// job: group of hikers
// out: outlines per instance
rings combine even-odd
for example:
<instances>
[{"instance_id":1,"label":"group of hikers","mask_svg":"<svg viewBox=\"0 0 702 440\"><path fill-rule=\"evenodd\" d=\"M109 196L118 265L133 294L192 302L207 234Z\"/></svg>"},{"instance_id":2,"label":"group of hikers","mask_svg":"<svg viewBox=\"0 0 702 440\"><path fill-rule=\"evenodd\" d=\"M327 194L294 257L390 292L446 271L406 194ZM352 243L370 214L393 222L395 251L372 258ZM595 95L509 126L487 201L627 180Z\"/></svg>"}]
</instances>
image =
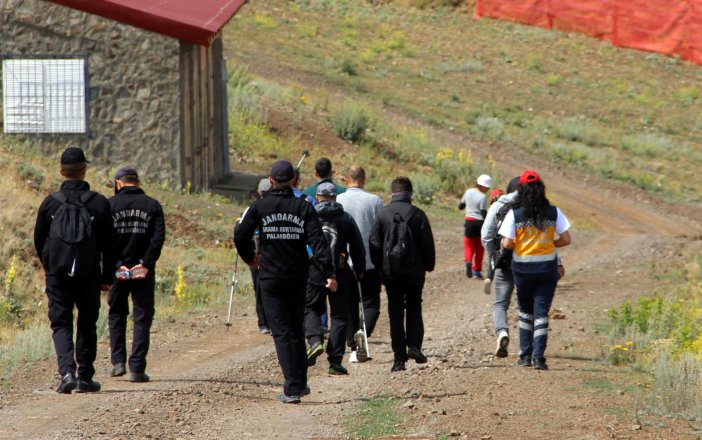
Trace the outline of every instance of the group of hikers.
<instances>
[{"instance_id":1,"label":"group of hikers","mask_svg":"<svg viewBox=\"0 0 702 440\"><path fill-rule=\"evenodd\" d=\"M365 191L365 170L359 165L350 166L346 174L346 187L333 182L331 160L322 157L315 163L315 175L319 181L298 193L299 173L289 161L278 161L272 166L269 178L259 185L260 197L244 213L234 230L234 240L239 256L255 270L256 297L260 298L259 331L271 333L285 381L283 392L276 399L286 403L299 403L310 391L307 382L307 370L326 349L330 375L344 375L349 373L342 363L347 345L351 350L349 362L362 362L370 358L367 340L372 334L380 314L381 282L386 287L394 363L390 371L405 371L408 358L422 364L428 361L422 350L424 331L421 306L421 298L426 272L434 270L435 258L434 241L431 226L425 213L412 204L412 182L406 177L397 177L391 182L392 201L385 207L379 197ZM325 350L326 325L330 326Z\"/></svg>"},{"instance_id":2,"label":"group of hikers","mask_svg":"<svg viewBox=\"0 0 702 440\"><path fill-rule=\"evenodd\" d=\"M310 391L307 381L307 371L326 350L329 375L349 374L342 361L348 346L350 363L370 360L369 340L380 316L381 285L385 286L393 357L392 372L405 370L408 359L425 364L428 358L422 351L424 335L422 296L426 273L434 270L436 257L432 229L426 213L412 204L413 187L410 178L400 176L391 181L391 202L384 206L379 197L364 190L366 175L362 166L352 165L345 174L346 186L334 183L331 160L321 157L314 166L318 181L300 192L300 172L288 160L274 162L269 177L259 182L257 198L235 224L234 242L238 255L251 267L260 332L271 333L284 379L283 393L275 398L285 403L299 403ZM136 169L123 167L114 175L114 196L109 199L91 190L85 179L88 163L81 149L72 147L62 152L60 170L64 180L59 191L46 197L39 208L34 234L35 249L45 270L46 292L60 378L57 393L100 391L100 384L93 380L97 343L96 325L100 303L100 291L108 291L111 376L125 376L128 364L131 382L147 382L146 359L154 310L155 267L165 240L165 222L161 204L143 192ZM494 287L493 322L497 343L495 356L507 357L509 340L507 310L516 287L519 310L519 365L548 370L545 357L548 333L548 316L558 280L565 274L556 249L570 244L569 222L560 210L549 203L542 178L530 169L510 181L506 191L493 190L489 209L486 195L493 183L489 175L481 175L462 198L458 209L465 209L465 273L469 278L484 279L486 294ZM134 325L131 355L127 359L126 334L130 295ZM482 269L484 248L489 261L485 278ZM73 307L77 308L75 345L73 341Z\"/></svg>"},{"instance_id":3,"label":"group of hikers","mask_svg":"<svg viewBox=\"0 0 702 440\"><path fill-rule=\"evenodd\" d=\"M484 249L488 252L489 268L484 281L484 290L488 295L494 285L493 328L497 339L495 357L508 357L509 331L507 315L513 291L517 290L520 348L517 366L531 366L539 370L548 370L545 355L548 337L549 313L559 279L565 275L565 269L556 249L570 244L570 223L561 210L549 203L544 182L534 170L527 170L510 180L505 193L497 188L490 195L491 202L489 210L486 194L492 185L491 177L483 174L478 178L474 188L467 189L459 204L459 209L465 209L465 274L470 278L484 279L481 272Z\"/></svg>"}]
</instances>

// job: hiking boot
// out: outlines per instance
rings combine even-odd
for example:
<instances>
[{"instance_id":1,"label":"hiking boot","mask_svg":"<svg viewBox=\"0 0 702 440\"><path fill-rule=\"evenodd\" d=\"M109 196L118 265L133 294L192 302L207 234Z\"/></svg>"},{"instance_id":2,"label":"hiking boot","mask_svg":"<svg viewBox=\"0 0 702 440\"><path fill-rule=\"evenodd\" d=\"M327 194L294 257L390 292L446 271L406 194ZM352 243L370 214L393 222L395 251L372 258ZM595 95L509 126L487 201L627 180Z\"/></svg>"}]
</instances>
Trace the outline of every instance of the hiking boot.
<instances>
[{"instance_id":1,"label":"hiking boot","mask_svg":"<svg viewBox=\"0 0 702 440\"><path fill-rule=\"evenodd\" d=\"M264 326L259 326L259 333L264 334L270 334L271 332L269 328L270 327Z\"/></svg>"},{"instance_id":2,"label":"hiking boot","mask_svg":"<svg viewBox=\"0 0 702 440\"><path fill-rule=\"evenodd\" d=\"M79 378L76 382L77 382L75 390L76 393L91 393L100 391L101 387L100 383L92 380L92 379L88 380L84 380Z\"/></svg>"},{"instance_id":3,"label":"hiking boot","mask_svg":"<svg viewBox=\"0 0 702 440\"><path fill-rule=\"evenodd\" d=\"M426 363L428 359L427 358L420 350L420 349L413 347L409 347L407 353L408 358L413 359L417 362L415 363L421 364Z\"/></svg>"},{"instance_id":4,"label":"hiking boot","mask_svg":"<svg viewBox=\"0 0 702 440\"><path fill-rule=\"evenodd\" d=\"M358 363L357 354L357 352L355 351L351 351L349 357L349 363Z\"/></svg>"},{"instance_id":5,"label":"hiking boot","mask_svg":"<svg viewBox=\"0 0 702 440\"><path fill-rule=\"evenodd\" d=\"M509 343L509 338L508 334L504 329L498 333L497 340L497 345L495 355L497 357L503 358L508 356L508 352L507 348Z\"/></svg>"},{"instance_id":6,"label":"hiking boot","mask_svg":"<svg viewBox=\"0 0 702 440\"><path fill-rule=\"evenodd\" d=\"M333 375L348 375L348 370L339 363L330 363L329 369L328 370L328 374Z\"/></svg>"},{"instance_id":7,"label":"hiking boot","mask_svg":"<svg viewBox=\"0 0 702 440\"><path fill-rule=\"evenodd\" d=\"M472 277L476 279L482 279L483 277L481 272L473 270L472 273Z\"/></svg>"},{"instance_id":8,"label":"hiking boot","mask_svg":"<svg viewBox=\"0 0 702 440\"><path fill-rule=\"evenodd\" d=\"M520 356L518 361L516 365L522 367L531 367L532 365L532 361L530 356L528 355L523 355L525 356Z\"/></svg>"},{"instance_id":9,"label":"hiking boot","mask_svg":"<svg viewBox=\"0 0 702 440\"><path fill-rule=\"evenodd\" d=\"M354 335L354 340L357 346L356 354L358 362L364 362L369 360L368 351L366 344L366 339L362 330L358 330Z\"/></svg>"},{"instance_id":10,"label":"hiking boot","mask_svg":"<svg viewBox=\"0 0 702 440\"><path fill-rule=\"evenodd\" d=\"M547 370L549 369L546 363L546 362L545 358L534 358L533 361L533 368L536 370Z\"/></svg>"},{"instance_id":11,"label":"hiking boot","mask_svg":"<svg viewBox=\"0 0 702 440\"><path fill-rule=\"evenodd\" d=\"M281 394L276 396L276 400L283 403L292 404L298 404L302 401L299 395L290 395L290 396L283 394Z\"/></svg>"},{"instance_id":12,"label":"hiking boot","mask_svg":"<svg viewBox=\"0 0 702 440\"><path fill-rule=\"evenodd\" d=\"M471 263L465 263L465 274L468 278L472 278L472 274Z\"/></svg>"},{"instance_id":13,"label":"hiking boot","mask_svg":"<svg viewBox=\"0 0 702 440\"><path fill-rule=\"evenodd\" d=\"M316 343L308 348L307 353L307 366L314 366L316 363L316 359L323 353L324 349L322 343Z\"/></svg>"},{"instance_id":14,"label":"hiking boot","mask_svg":"<svg viewBox=\"0 0 702 440\"><path fill-rule=\"evenodd\" d=\"M150 378L147 374L142 372L143 373L131 373L130 376L129 381L135 383L140 383L149 382Z\"/></svg>"},{"instance_id":15,"label":"hiking boot","mask_svg":"<svg viewBox=\"0 0 702 440\"><path fill-rule=\"evenodd\" d=\"M124 363L117 363L115 364L114 364L110 374L111 377L117 377L122 376L126 374L126 368Z\"/></svg>"},{"instance_id":16,"label":"hiking boot","mask_svg":"<svg viewBox=\"0 0 702 440\"><path fill-rule=\"evenodd\" d=\"M406 370L405 362L403 361L401 361L395 360L391 368L391 372L404 371Z\"/></svg>"},{"instance_id":17,"label":"hiking boot","mask_svg":"<svg viewBox=\"0 0 702 440\"><path fill-rule=\"evenodd\" d=\"M300 394L301 397L306 396L311 394L311 390L309 386L305 386L305 387L301 393Z\"/></svg>"},{"instance_id":18,"label":"hiking boot","mask_svg":"<svg viewBox=\"0 0 702 440\"><path fill-rule=\"evenodd\" d=\"M75 389L77 385L75 375L72 373L66 373L62 378L56 389L57 393L65 394L69 394Z\"/></svg>"},{"instance_id":19,"label":"hiking boot","mask_svg":"<svg viewBox=\"0 0 702 440\"><path fill-rule=\"evenodd\" d=\"M490 278L485 278L484 280L484 284L483 289L485 294L490 294L491 292L491 286L492 280L488 279Z\"/></svg>"}]
</instances>

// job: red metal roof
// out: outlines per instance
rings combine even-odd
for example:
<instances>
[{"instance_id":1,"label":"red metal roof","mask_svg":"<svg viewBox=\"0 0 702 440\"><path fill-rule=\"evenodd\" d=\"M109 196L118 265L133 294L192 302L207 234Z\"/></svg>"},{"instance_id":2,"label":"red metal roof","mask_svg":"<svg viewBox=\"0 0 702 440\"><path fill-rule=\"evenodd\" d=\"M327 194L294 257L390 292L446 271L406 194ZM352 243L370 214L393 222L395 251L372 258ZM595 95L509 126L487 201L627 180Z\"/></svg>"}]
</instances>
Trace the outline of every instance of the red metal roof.
<instances>
[{"instance_id":1,"label":"red metal roof","mask_svg":"<svg viewBox=\"0 0 702 440\"><path fill-rule=\"evenodd\" d=\"M247 0L161 0L157 1L139 0L48 0L51 2L151 31L204 46L208 46L222 28Z\"/></svg>"}]
</instances>

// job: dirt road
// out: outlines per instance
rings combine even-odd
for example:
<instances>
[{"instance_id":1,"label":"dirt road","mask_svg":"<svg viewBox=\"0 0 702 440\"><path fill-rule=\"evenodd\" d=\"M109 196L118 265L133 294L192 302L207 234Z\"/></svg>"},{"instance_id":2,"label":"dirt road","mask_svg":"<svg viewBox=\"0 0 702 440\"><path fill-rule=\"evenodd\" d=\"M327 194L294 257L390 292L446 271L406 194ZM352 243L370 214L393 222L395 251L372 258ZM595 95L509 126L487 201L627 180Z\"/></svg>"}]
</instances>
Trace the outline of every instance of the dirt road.
<instances>
[{"instance_id":1,"label":"dirt road","mask_svg":"<svg viewBox=\"0 0 702 440\"><path fill-rule=\"evenodd\" d=\"M460 213L453 222L434 220L439 263L436 270L427 277L424 306L427 365L408 364L408 372L389 373L392 357L385 313L371 342L374 359L367 363L350 365L348 377L327 376L324 361L310 370L311 395L300 405L284 405L273 401L283 384L270 337L257 334L252 305L239 302L233 328L226 333L222 316L202 313L173 322L161 320L155 326L148 370L154 381L144 385L107 377L109 349L104 341L99 348L98 376L104 391L93 395L58 395L52 390L54 365L49 360L20 371L0 400L0 438L15 439L191 439L344 438L346 423L357 405L379 394L400 399L398 432L430 439L442 435L473 439L517 439L694 438L691 429L684 421L637 416L637 398L632 389L644 379L630 374L628 368L608 366L598 361L602 340L594 331L597 324L605 321L603 310L650 290L655 273L672 268L687 237L700 235L701 226L688 219L672 217L660 202L645 202L641 197L610 196L615 189L604 183L584 185L577 174L545 169L543 175L553 198L574 222L573 245L563 251L568 271L553 302L562 319L552 319L548 353L550 371L542 372L514 367L517 349L516 310L511 309L512 339L509 359L494 359L490 296L482 293L482 283L463 277Z\"/></svg>"}]
</instances>

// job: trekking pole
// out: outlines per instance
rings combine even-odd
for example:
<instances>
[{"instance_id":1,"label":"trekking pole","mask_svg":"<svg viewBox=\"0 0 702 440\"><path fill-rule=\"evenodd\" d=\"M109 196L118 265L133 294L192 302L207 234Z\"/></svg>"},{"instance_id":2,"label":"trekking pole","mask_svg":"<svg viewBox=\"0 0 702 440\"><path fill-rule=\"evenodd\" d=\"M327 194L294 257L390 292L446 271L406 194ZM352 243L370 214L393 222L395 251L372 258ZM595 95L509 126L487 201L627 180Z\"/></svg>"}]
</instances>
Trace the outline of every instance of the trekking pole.
<instances>
[{"instance_id":1,"label":"trekking pole","mask_svg":"<svg viewBox=\"0 0 702 440\"><path fill-rule=\"evenodd\" d=\"M366 327L366 323L364 310L363 301L361 282L358 280L358 288L360 304L361 316L363 335L366 348L367 356L368 359L371 359L371 355L370 350L368 343L368 339Z\"/></svg>"},{"instance_id":2,"label":"trekking pole","mask_svg":"<svg viewBox=\"0 0 702 440\"><path fill-rule=\"evenodd\" d=\"M238 283L237 277L238 261L238 252L235 251L234 271L232 276L230 293L229 300L229 304L227 320L225 324L228 332L232 325L231 320L232 307L233 301L233 297L237 283Z\"/></svg>"},{"instance_id":3,"label":"trekking pole","mask_svg":"<svg viewBox=\"0 0 702 440\"><path fill-rule=\"evenodd\" d=\"M297 167L298 171L302 163L307 156L309 156L309 152L308 150L304 150L300 159L297 164L296 169Z\"/></svg>"}]
</instances>

